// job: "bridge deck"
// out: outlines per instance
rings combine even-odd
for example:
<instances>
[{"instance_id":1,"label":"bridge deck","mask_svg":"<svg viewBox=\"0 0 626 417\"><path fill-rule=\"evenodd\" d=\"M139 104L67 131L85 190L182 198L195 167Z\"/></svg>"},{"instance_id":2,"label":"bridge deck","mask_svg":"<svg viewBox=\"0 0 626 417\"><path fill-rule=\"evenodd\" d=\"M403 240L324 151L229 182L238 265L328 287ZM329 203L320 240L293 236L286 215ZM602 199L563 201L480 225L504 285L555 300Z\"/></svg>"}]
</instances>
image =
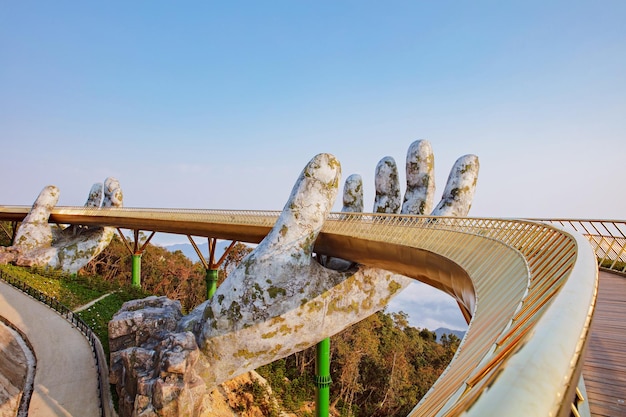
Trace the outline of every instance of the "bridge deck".
<instances>
[{"instance_id":1,"label":"bridge deck","mask_svg":"<svg viewBox=\"0 0 626 417\"><path fill-rule=\"evenodd\" d=\"M618 275L600 271L599 289L595 313L591 330L591 337L585 359L583 373L592 416L608 416L613 417L626 416L626 278Z\"/></svg>"}]
</instances>

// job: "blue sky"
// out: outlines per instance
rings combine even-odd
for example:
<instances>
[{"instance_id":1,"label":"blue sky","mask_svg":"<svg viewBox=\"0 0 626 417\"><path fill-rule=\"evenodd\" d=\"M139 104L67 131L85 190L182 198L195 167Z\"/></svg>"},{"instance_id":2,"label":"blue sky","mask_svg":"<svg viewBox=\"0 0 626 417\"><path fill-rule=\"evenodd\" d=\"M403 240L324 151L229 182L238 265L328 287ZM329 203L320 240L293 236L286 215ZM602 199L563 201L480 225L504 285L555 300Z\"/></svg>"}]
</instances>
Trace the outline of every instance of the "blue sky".
<instances>
[{"instance_id":1,"label":"blue sky","mask_svg":"<svg viewBox=\"0 0 626 417\"><path fill-rule=\"evenodd\" d=\"M430 139L435 153L439 193L456 158L470 152L480 157L481 171L471 216L626 218L626 132L626 1L414 1L335 1L132 2L0 1L0 136L3 146L3 178L0 184L0 204L30 204L45 185L56 184L61 190L60 205L82 205L92 184L112 175L121 181L127 206L250 209L280 209L303 165L317 153L332 152L342 163L344 176L360 172L366 184L365 201L373 203L373 178L376 161L390 154L402 168L409 144L416 139Z\"/></svg>"}]
</instances>

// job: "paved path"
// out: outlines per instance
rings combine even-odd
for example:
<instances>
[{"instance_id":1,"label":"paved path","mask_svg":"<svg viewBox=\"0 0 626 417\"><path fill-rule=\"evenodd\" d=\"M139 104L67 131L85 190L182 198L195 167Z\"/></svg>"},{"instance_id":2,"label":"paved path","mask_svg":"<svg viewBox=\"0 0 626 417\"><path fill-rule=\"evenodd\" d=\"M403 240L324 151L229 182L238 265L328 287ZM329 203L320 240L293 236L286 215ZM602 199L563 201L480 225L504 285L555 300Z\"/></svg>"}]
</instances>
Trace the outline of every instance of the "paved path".
<instances>
[{"instance_id":1,"label":"paved path","mask_svg":"<svg viewBox=\"0 0 626 417\"><path fill-rule=\"evenodd\" d=\"M0 282L0 314L25 334L34 349L37 361L33 392L29 409L29 417L57 416L90 417L100 415L98 392L98 376L92 351L86 337L58 314L45 305L3 282Z\"/></svg>"}]
</instances>

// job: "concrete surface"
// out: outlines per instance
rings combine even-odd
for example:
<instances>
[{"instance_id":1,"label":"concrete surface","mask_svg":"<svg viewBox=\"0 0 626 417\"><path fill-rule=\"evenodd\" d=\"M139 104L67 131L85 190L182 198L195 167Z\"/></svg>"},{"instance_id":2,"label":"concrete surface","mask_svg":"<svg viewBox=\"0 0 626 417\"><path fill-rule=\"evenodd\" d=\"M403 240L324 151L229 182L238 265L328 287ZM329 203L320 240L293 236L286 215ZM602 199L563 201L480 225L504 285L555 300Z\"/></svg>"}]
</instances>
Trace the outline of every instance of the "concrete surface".
<instances>
[{"instance_id":1,"label":"concrete surface","mask_svg":"<svg viewBox=\"0 0 626 417\"><path fill-rule=\"evenodd\" d=\"M37 361L33 392L29 409L29 417L53 416L95 417L100 415L98 391L98 375L92 350L85 336L57 313L45 305L3 282L0 282L0 315L10 322L24 334L32 345Z\"/></svg>"}]
</instances>

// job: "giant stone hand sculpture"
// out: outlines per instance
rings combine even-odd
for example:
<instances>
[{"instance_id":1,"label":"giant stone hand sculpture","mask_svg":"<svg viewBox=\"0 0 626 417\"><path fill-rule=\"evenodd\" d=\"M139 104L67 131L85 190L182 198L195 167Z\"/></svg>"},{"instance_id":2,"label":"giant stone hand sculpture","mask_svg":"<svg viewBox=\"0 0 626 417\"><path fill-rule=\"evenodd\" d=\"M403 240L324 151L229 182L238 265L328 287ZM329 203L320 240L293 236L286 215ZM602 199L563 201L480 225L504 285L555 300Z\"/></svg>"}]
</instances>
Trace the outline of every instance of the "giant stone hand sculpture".
<instances>
[{"instance_id":1,"label":"giant stone hand sculpture","mask_svg":"<svg viewBox=\"0 0 626 417\"><path fill-rule=\"evenodd\" d=\"M314 243L335 200L340 178L340 164L331 154L320 154L311 160L301 173L279 218L269 234L216 291L213 297L193 310L187 317L182 315L180 304L162 297L151 297L126 303L109 324L111 355L111 382L115 384L120 398L120 415L125 416L197 416L212 415L210 391L219 384L238 375L311 346L383 308L388 302L411 282L410 278L376 268L354 265L343 271L332 270L320 265L312 255ZM344 195L345 211L362 211L362 186L359 176L351 176ZM443 198L453 206L466 202L458 199L458 186L450 195ZM469 177L459 182L461 188L476 181ZM476 166L472 172L477 176L477 159L472 159Z\"/></svg>"},{"instance_id":2,"label":"giant stone hand sculpture","mask_svg":"<svg viewBox=\"0 0 626 417\"><path fill-rule=\"evenodd\" d=\"M6 248L0 248L0 263L14 263L20 266L46 266L72 273L76 272L103 250L110 242L115 232L113 227L91 227L74 225L64 228L50 225L48 221L51 211L55 206L59 197L59 191L57 187L50 185L42 190L16 233L13 246ZM118 181L108 177L104 183L97 183L92 186L85 207L89 208L110 207L121 207L124 198Z\"/></svg>"}]
</instances>

